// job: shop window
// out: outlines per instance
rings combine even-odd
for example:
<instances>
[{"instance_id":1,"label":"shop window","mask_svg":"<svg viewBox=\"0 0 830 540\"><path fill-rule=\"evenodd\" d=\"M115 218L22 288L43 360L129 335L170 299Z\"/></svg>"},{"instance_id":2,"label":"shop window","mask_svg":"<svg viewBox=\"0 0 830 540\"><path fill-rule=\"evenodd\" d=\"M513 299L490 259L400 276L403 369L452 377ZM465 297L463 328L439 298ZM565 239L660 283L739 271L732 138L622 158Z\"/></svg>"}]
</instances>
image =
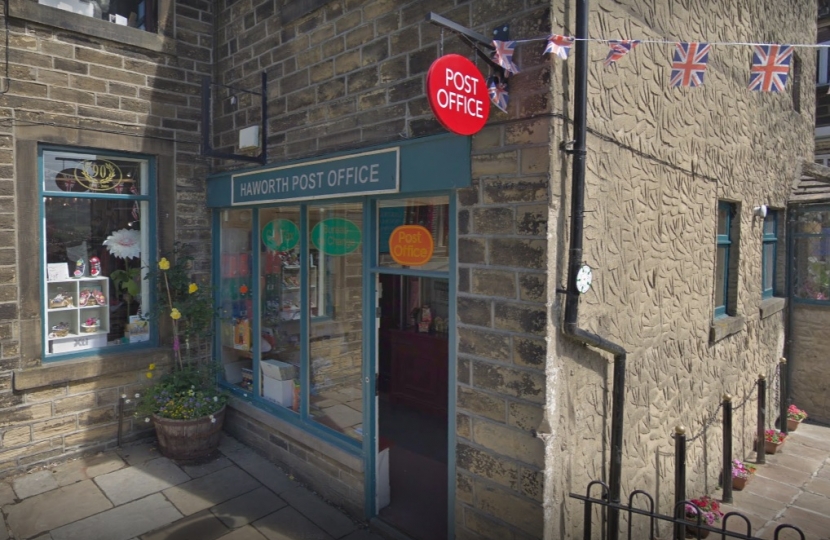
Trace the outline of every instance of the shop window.
<instances>
[{"instance_id":1,"label":"shop window","mask_svg":"<svg viewBox=\"0 0 830 540\"><path fill-rule=\"evenodd\" d=\"M736 206L731 203L721 201L718 205L717 236L716 247L717 251L716 258L715 307L714 313L716 318L728 315L734 302L731 295L734 290L737 270L733 228L733 219L736 213Z\"/></svg>"},{"instance_id":2,"label":"shop window","mask_svg":"<svg viewBox=\"0 0 830 540\"><path fill-rule=\"evenodd\" d=\"M379 202L378 215L379 230L378 247L378 256L379 266L389 268L400 268L405 267L437 271L449 271L449 201L447 197L399 199ZM425 248L430 250L430 243L432 252L428 257L420 256ZM400 227L405 225L421 227L425 229Z\"/></svg>"},{"instance_id":3,"label":"shop window","mask_svg":"<svg viewBox=\"0 0 830 540\"><path fill-rule=\"evenodd\" d=\"M796 220L796 227L793 234L795 246L794 269L794 296L796 301L816 303L830 303L830 208L824 207L813 207L800 212Z\"/></svg>"},{"instance_id":4,"label":"shop window","mask_svg":"<svg viewBox=\"0 0 830 540\"><path fill-rule=\"evenodd\" d=\"M776 210L769 210L764 220L763 229L762 274L762 284L763 298L768 298L772 297L774 293L776 260L777 256L777 232L778 216Z\"/></svg>"},{"instance_id":5,"label":"shop window","mask_svg":"<svg viewBox=\"0 0 830 540\"><path fill-rule=\"evenodd\" d=\"M39 4L49 6L74 13L111 22L117 25L132 27L152 32L156 31L157 0L38 0Z\"/></svg>"},{"instance_id":6,"label":"shop window","mask_svg":"<svg viewBox=\"0 0 830 540\"><path fill-rule=\"evenodd\" d=\"M41 191L43 199L44 249L44 340L46 357L53 357L111 347L137 345L150 341L150 324L141 314L151 312L150 288L144 278L153 247L153 199L150 181L150 159L53 149L41 149Z\"/></svg>"}]
</instances>

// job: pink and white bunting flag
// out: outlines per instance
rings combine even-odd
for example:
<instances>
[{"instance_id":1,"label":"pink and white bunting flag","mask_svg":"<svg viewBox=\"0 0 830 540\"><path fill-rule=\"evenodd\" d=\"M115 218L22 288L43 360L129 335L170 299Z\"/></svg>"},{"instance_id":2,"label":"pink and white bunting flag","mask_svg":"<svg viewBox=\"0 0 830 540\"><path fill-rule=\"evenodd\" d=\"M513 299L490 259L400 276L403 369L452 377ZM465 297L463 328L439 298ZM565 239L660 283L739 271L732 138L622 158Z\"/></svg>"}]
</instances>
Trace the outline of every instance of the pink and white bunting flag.
<instances>
[{"instance_id":1,"label":"pink and white bunting flag","mask_svg":"<svg viewBox=\"0 0 830 540\"><path fill-rule=\"evenodd\" d=\"M494 50L494 61L505 70L506 73L518 74L520 70L513 61L514 50L516 45L515 41L500 41L494 40L493 42Z\"/></svg>"},{"instance_id":2,"label":"pink and white bunting flag","mask_svg":"<svg viewBox=\"0 0 830 540\"><path fill-rule=\"evenodd\" d=\"M563 60L567 60L571 48L575 41L573 37L553 34L549 37L543 54L551 53L557 56Z\"/></svg>"}]
</instances>

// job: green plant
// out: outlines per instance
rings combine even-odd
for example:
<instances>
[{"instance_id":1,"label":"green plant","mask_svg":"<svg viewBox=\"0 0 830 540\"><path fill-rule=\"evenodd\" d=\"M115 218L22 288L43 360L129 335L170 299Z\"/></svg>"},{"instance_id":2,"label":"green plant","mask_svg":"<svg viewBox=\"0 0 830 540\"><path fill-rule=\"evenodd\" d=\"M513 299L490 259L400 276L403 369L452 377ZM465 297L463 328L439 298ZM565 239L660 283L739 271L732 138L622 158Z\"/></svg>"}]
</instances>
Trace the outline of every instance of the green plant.
<instances>
[{"instance_id":1,"label":"green plant","mask_svg":"<svg viewBox=\"0 0 830 540\"><path fill-rule=\"evenodd\" d=\"M766 429L765 432L765 441L777 444L783 442L786 437L785 434L775 429Z\"/></svg>"},{"instance_id":2,"label":"green plant","mask_svg":"<svg viewBox=\"0 0 830 540\"><path fill-rule=\"evenodd\" d=\"M736 458L737 459L733 459L732 474L732 478L747 478L755 472L756 468L752 464L747 464Z\"/></svg>"},{"instance_id":3,"label":"green plant","mask_svg":"<svg viewBox=\"0 0 830 540\"><path fill-rule=\"evenodd\" d=\"M704 496L697 499L693 499L685 505L685 511L687 519L698 520L698 516L701 521L711 526L715 523L720 522L724 514L720 509L720 503L716 500L708 496Z\"/></svg>"},{"instance_id":4,"label":"green plant","mask_svg":"<svg viewBox=\"0 0 830 540\"><path fill-rule=\"evenodd\" d=\"M137 417L143 417L145 422L149 422L152 415L157 415L165 418L187 420L209 416L215 421L212 416L226 404L228 398L227 394L216 389L215 385L211 384L205 385L204 373L193 366L188 366L183 369L176 371L163 377L156 383L147 389L143 395L137 394L138 402L135 413ZM150 364L147 374L151 379L155 368L154 364Z\"/></svg>"},{"instance_id":5,"label":"green plant","mask_svg":"<svg viewBox=\"0 0 830 540\"><path fill-rule=\"evenodd\" d=\"M808 415L804 410L800 409L793 404L791 404L788 408L787 414L787 418L795 421L800 422L806 419Z\"/></svg>"}]
</instances>

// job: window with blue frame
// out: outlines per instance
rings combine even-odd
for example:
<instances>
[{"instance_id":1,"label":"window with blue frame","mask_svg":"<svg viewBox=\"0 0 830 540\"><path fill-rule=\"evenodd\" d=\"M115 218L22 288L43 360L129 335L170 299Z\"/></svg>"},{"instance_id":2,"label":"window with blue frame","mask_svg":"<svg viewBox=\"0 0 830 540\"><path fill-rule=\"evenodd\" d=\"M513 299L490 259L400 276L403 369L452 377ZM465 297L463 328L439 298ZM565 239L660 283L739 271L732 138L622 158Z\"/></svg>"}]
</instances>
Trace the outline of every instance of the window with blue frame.
<instances>
[{"instance_id":1,"label":"window with blue frame","mask_svg":"<svg viewBox=\"0 0 830 540\"><path fill-rule=\"evenodd\" d=\"M769 210L763 222L762 273L762 298L771 298L774 294L778 238L777 237L778 213L774 210Z\"/></svg>"},{"instance_id":2,"label":"window with blue frame","mask_svg":"<svg viewBox=\"0 0 830 540\"><path fill-rule=\"evenodd\" d=\"M150 342L151 330L149 323L141 314L150 312L151 289L144 279L154 245L153 216L154 210L151 177L152 160L145 157L105 154L74 149L40 148L40 183L42 200L43 252L44 351L47 358L65 357L116 346L136 346Z\"/></svg>"},{"instance_id":3,"label":"window with blue frame","mask_svg":"<svg viewBox=\"0 0 830 540\"><path fill-rule=\"evenodd\" d=\"M794 247L794 259L788 263L793 265L793 290L794 300L798 302L823 304L830 303L830 207L824 206L801 207L797 212L795 218L795 229L793 233Z\"/></svg>"},{"instance_id":4,"label":"window with blue frame","mask_svg":"<svg viewBox=\"0 0 830 540\"><path fill-rule=\"evenodd\" d=\"M720 201L718 207L716 254L715 306L714 315L718 317L726 316L730 295L730 259L733 244L732 231L732 222L735 212L735 205L731 203Z\"/></svg>"}]
</instances>

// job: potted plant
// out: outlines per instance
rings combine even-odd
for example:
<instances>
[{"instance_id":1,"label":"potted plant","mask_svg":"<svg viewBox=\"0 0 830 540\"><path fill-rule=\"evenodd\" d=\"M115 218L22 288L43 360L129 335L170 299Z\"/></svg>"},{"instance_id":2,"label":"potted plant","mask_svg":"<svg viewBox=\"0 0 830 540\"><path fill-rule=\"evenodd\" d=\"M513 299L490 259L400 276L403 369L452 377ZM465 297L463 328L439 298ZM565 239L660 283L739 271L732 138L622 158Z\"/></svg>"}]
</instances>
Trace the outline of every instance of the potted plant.
<instances>
[{"instance_id":1,"label":"potted plant","mask_svg":"<svg viewBox=\"0 0 830 540\"><path fill-rule=\"evenodd\" d=\"M800 409L793 404L790 404L788 408L787 415L787 427L788 431L794 431L797 429L801 422L805 420L808 416L805 410Z\"/></svg>"},{"instance_id":2,"label":"potted plant","mask_svg":"<svg viewBox=\"0 0 830 540\"><path fill-rule=\"evenodd\" d=\"M214 453L218 445L224 418L227 395L217 389L216 372L210 358L205 358L202 349L190 347L211 333L213 327L214 311L212 296L208 290L191 281L190 274L192 259L177 252L172 263L166 258L159 260L157 267L148 272L148 279L155 279L159 286L158 309L150 315L158 322L168 318L171 322L174 358L175 362L171 373L162 376L139 397L136 415L147 423L152 422L155 428L161 454L174 459L187 460L202 458ZM146 375L149 379L155 376L155 366L151 363Z\"/></svg>"},{"instance_id":3,"label":"potted plant","mask_svg":"<svg viewBox=\"0 0 830 540\"><path fill-rule=\"evenodd\" d=\"M775 454L785 441L786 435L780 431L775 429L767 429L765 432L765 453L770 454Z\"/></svg>"},{"instance_id":4,"label":"potted plant","mask_svg":"<svg viewBox=\"0 0 830 540\"><path fill-rule=\"evenodd\" d=\"M710 531L699 527L702 525L712 526L720 522L724 514L720 509L720 503L707 495L697 499L693 499L685 505L685 516L687 520L692 522L695 525L686 525L685 529L687 538L704 538L708 537Z\"/></svg>"},{"instance_id":5,"label":"potted plant","mask_svg":"<svg viewBox=\"0 0 830 540\"><path fill-rule=\"evenodd\" d=\"M755 472L756 468L752 464L747 464L738 459L734 459L732 467L732 484L733 490L739 491L743 490Z\"/></svg>"}]
</instances>

